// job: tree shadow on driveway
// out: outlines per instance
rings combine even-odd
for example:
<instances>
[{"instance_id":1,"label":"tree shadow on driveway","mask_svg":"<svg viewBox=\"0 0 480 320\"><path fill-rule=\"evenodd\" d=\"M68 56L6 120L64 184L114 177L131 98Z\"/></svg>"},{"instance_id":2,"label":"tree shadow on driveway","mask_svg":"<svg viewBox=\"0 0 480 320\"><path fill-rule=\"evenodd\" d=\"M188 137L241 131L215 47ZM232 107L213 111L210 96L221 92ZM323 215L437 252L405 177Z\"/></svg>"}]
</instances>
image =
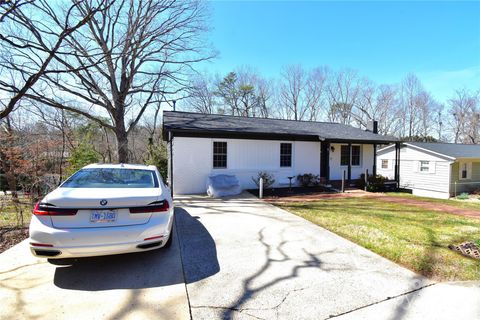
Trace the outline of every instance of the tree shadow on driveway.
<instances>
[{"instance_id":1,"label":"tree shadow on driveway","mask_svg":"<svg viewBox=\"0 0 480 320\"><path fill-rule=\"evenodd\" d=\"M54 284L58 287L65 289L92 291L120 289L136 289L151 288L201 280L214 274L219 271L215 242L207 230L197 219L181 208L175 208L175 220L172 245L168 248L163 248L156 250L138 253L75 259L49 260L50 263L57 265L54 277ZM184 280L182 260L195 268L194 276Z\"/></svg>"},{"instance_id":2,"label":"tree shadow on driveway","mask_svg":"<svg viewBox=\"0 0 480 320\"><path fill-rule=\"evenodd\" d=\"M179 239L182 261L185 272L185 279L186 283L192 283L201 280L218 273L220 269L217 256L217 252L215 242L203 224L198 221L198 217L190 215L185 209L177 207L175 212L176 216L176 227L180 235Z\"/></svg>"}]
</instances>

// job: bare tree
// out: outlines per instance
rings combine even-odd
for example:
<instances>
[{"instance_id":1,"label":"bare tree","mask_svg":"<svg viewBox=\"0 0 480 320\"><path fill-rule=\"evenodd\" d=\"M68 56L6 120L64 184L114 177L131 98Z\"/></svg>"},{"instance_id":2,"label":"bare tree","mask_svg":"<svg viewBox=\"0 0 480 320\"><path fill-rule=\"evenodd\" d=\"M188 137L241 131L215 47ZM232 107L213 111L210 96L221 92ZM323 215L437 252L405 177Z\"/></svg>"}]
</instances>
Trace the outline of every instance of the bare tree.
<instances>
[{"instance_id":1,"label":"bare tree","mask_svg":"<svg viewBox=\"0 0 480 320\"><path fill-rule=\"evenodd\" d=\"M359 93L360 81L356 71L346 69L335 73L330 77L328 87L327 85L328 99L330 108L328 114L328 118L330 121L339 122L345 124L351 124L354 106L356 105Z\"/></svg>"},{"instance_id":2,"label":"bare tree","mask_svg":"<svg viewBox=\"0 0 480 320\"><path fill-rule=\"evenodd\" d=\"M187 96L184 102L187 105L187 109L190 109L196 112L210 114L215 113L215 107L216 103L215 98L215 92L214 83L212 79L206 74L202 75L195 75L192 81L190 86L187 91Z\"/></svg>"},{"instance_id":3,"label":"bare tree","mask_svg":"<svg viewBox=\"0 0 480 320\"><path fill-rule=\"evenodd\" d=\"M66 36L63 50L55 55L56 68L62 71L54 74L47 74L42 77L42 86L33 90L26 97L47 105L79 114L113 131L116 137L118 162L128 162L128 136L134 129L148 108L156 105L170 96L176 95L188 86L188 77L191 73L195 63L208 59L213 56L205 45L202 36L206 30L204 23L206 11L202 2L185 0L117 0L105 10L96 13L93 19L88 22L82 32L75 35L70 34ZM92 10L92 0L79 3L78 7L83 17ZM47 15L61 25L54 11L47 11Z\"/></svg>"},{"instance_id":4,"label":"bare tree","mask_svg":"<svg viewBox=\"0 0 480 320\"><path fill-rule=\"evenodd\" d=\"M306 80L305 97L305 105L308 112L308 120L313 121L318 120L324 110L324 94L326 90L327 74L327 68L315 68L310 71Z\"/></svg>"},{"instance_id":5,"label":"bare tree","mask_svg":"<svg viewBox=\"0 0 480 320\"><path fill-rule=\"evenodd\" d=\"M42 123L55 129L61 136L61 150L57 158L59 159L58 164L59 182L63 180L63 171L67 154L69 150L73 149L75 146L73 131L73 125L74 119L66 110L51 108L46 108L42 105L38 105L34 103L33 107L29 111L39 118L38 123Z\"/></svg>"},{"instance_id":6,"label":"bare tree","mask_svg":"<svg viewBox=\"0 0 480 320\"><path fill-rule=\"evenodd\" d=\"M419 113L420 122L418 130L418 135L426 139L432 139L435 129L437 125L436 120L436 116L441 107L433 98L428 92L424 91L419 94L417 104L418 109Z\"/></svg>"},{"instance_id":7,"label":"bare tree","mask_svg":"<svg viewBox=\"0 0 480 320\"><path fill-rule=\"evenodd\" d=\"M403 81L401 87L401 103L404 113L404 126L405 131L402 135L411 138L419 133L417 131L420 119L421 99L421 95L424 90L422 85L419 79L413 74L409 74Z\"/></svg>"},{"instance_id":8,"label":"bare tree","mask_svg":"<svg viewBox=\"0 0 480 320\"><path fill-rule=\"evenodd\" d=\"M396 85L381 85L377 87L376 104L376 111L373 115L373 120L378 120L378 129L379 133L399 136L402 131L401 128L403 122L402 119L402 111L399 102L399 91Z\"/></svg>"},{"instance_id":9,"label":"bare tree","mask_svg":"<svg viewBox=\"0 0 480 320\"><path fill-rule=\"evenodd\" d=\"M372 121L378 121L378 133L385 134L396 135L402 133L400 129L403 124L402 119L398 96L398 90L396 86L392 85L378 85L367 79L363 79L359 84L357 100L352 111L353 123L362 128L366 129Z\"/></svg>"},{"instance_id":10,"label":"bare tree","mask_svg":"<svg viewBox=\"0 0 480 320\"><path fill-rule=\"evenodd\" d=\"M468 135L469 139L469 143L475 144L479 144L480 142L480 112L477 108L476 110L472 115L471 121L470 123Z\"/></svg>"},{"instance_id":11,"label":"bare tree","mask_svg":"<svg viewBox=\"0 0 480 320\"><path fill-rule=\"evenodd\" d=\"M480 94L471 92L465 89L455 91L455 96L448 100L451 112L450 125L453 131L454 141L456 143L480 143Z\"/></svg>"},{"instance_id":12,"label":"bare tree","mask_svg":"<svg viewBox=\"0 0 480 320\"><path fill-rule=\"evenodd\" d=\"M443 114L445 107L443 104L438 104L438 106L436 114L435 119L434 118L436 132L438 141L444 141L447 137L447 135L443 132L445 123L443 119Z\"/></svg>"},{"instance_id":13,"label":"bare tree","mask_svg":"<svg viewBox=\"0 0 480 320\"><path fill-rule=\"evenodd\" d=\"M66 39L73 36L77 30L89 22L96 13L106 9L109 5L107 1L100 1L82 11L81 7L86 5L87 0L74 1L69 7L63 8L65 13L61 15L54 14L55 9L47 0L29 1L0 1L0 44L4 47L1 51L0 68L3 75L0 79L0 97L4 96L0 100L0 120L9 115L41 77L53 71L48 68L53 59L60 51Z\"/></svg>"},{"instance_id":14,"label":"bare tree","mask_svg":"<svg viewBox=\"0 0 480 320\"><path fill-rule=\"evenodd\" d=\"M273 112L271 104L272 98L274 94L273 89L274 91L272 82L262 78L259 76L256 83L256 97L257 101L256 105L258 109L258 113L256 114L258 117L267 118L271 117Z\"/></svg>"},{"instance_id":15,"label":"bare tree","mask_svg":"<svg viewBox=\"0 0 480 320\"><path fill-rule=\"evenodd\" d=\"M13 11L19 10L22 6L33 3L35 1L33 0L0 0L0 6L2 9L0 12L0 23L4 21L8 15L12 14Z\"/></svg>"},{"instance_id":16,"label":"bare tree","mask_svg":"<svg viewBox=\"0 0 480 320\"><path fill-rule=\"evenodd\" d=\"M362 85L359 89L357 100L356 107L352 112L354 113L354 122L358 124L361 127L366 128L369 122L376 119L376 113L378 112L377 99L377 88L375 84L368 80L364 80Z\"/></svg>"},{"instance_id":17,"label":"bare tree","mask_svg":"<svg viewBox=\"0 0 480 320\"><path fill-rule=\"evenodd\" d=\"M295 120L302 120L308 110L303 100L303 96L306 85L306 73L301 65L290 65L285 67L281 75L281 83L279 89L279 98L281 103L285 109L286 113L286 117Z\"/></svg>"}]
</instances>

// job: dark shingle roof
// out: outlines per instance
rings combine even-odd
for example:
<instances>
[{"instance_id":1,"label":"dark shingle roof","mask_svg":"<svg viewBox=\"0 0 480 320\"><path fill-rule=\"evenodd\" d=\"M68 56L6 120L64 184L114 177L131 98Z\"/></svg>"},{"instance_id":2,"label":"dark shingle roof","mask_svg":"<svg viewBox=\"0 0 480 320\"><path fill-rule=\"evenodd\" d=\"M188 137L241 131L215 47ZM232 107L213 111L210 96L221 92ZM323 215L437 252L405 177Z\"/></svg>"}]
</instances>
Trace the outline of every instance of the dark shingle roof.
<instances>
[{"instance_id":1,"label":"dark shingle roof","mask_svg":"<svg viewBox=\"0 0 480 320\"><path fill-rule=\"evenodd\" d=\"M443 143L436 143L414 142L405 142L408 144L415 146L441 154L449 157L456 158L480 158L480 145L465 144Z\"/></svg>"},{"instance_id":2,"label":"dark shingle roof","mask_svg":"<svg viewBox=\"0 0 480 320\"><path fill-rule=\"evenodd\" d=\"M338 123L324 122L298 121L232 116L224 115L206 114L172 111L165 111L163 114L163 121L164 131L183 132L208 134L212 133L234 134L241 137L242 134L255 135L271 135L301 137L305 138L309 137L313 140L330 140L359 141L385 143L398 141L394 137L375 134L371 132Z\"/></svg>"}]
</instances>

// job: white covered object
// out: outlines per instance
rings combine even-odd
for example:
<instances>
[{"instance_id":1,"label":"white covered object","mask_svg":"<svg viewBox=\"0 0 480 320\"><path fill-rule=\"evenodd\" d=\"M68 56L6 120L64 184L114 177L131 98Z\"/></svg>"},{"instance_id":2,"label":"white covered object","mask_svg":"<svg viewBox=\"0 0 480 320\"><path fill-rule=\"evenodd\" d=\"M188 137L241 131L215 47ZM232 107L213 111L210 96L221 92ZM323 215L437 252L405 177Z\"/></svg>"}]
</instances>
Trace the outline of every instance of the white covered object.
<instances>
[{"instance_id":1,"label":"white covered object","mask_svg":"<svg viewBox=\"0 0 480 320\"><path fill-rule=\"evenodd\" d=\"M231 175L219 174L221 175L209 176L207 180L207 194L212 197L219 197L235 195L240 194L242 191L238 180L235 175Z\"/></svg>"}]
</instances>

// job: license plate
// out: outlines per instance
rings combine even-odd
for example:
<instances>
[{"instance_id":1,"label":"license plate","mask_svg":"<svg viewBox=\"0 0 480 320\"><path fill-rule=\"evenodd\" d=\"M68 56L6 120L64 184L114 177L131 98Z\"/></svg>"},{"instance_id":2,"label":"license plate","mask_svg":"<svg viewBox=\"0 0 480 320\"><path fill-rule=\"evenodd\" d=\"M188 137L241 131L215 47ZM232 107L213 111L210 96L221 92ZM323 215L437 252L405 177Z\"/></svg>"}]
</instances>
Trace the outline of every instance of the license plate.
<instances>
[{"instance_id":1,"label":"license plate","mask_svg":"<svg viewBox=\"0 0 480 320\"><path fill-rule=\"evenodd\" d=\"M94 210L91 212L90 221L93 222L97 223L106 222L112 222L116 220L116 214L117 216L116 210Z\"/></svg>"}]
</instances>

